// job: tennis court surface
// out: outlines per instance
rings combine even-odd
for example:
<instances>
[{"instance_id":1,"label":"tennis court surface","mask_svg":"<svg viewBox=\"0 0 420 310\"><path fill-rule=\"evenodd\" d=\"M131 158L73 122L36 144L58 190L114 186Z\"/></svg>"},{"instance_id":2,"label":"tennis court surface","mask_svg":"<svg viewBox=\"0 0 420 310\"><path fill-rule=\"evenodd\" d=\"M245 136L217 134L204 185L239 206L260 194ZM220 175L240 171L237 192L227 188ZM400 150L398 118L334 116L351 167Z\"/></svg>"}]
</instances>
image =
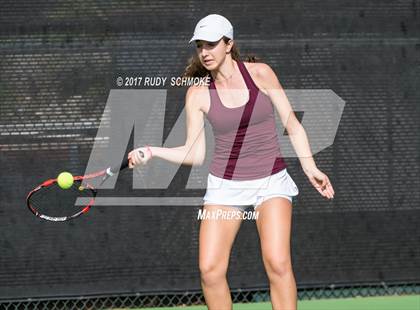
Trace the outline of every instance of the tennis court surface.
<instances>
[{"instance_id":1,"label":"tennis court surface","mask_svg":"<svg viewBox=\"0 0 420 310\"><path fill-rule=\"evenodd\" d=\"M352 298L334 299L312 300L298 301L298 309L301 310L420 310L420 295L414 295L412 296L398 296L376 297L360 297ZM233 309L236 310L271 310L271 304L267 302L261 302L263 303L234 304ZM207 306L192 306L190 307L178 307L156 308L142 308L145 310L155 309L164 310L174 309L197 310L207 310Z\"/></svg>"}]
</instances>

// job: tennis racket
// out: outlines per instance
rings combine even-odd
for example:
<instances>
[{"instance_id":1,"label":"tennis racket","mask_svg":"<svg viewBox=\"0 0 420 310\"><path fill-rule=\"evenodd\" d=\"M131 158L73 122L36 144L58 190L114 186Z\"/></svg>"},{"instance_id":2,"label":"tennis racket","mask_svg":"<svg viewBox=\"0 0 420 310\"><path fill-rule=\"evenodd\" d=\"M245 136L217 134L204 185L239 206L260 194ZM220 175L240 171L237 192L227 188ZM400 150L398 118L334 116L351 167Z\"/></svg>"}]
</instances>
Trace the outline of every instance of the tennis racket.
<instances>
[{"instance_id":1,"label":"tennis racket","mask_svg":"<svg viewBox=\"0 0 420 310\"><path fill-rule=\"evenodd\" d=\"M119 167L111 167L97 172L82 176L73 176L73 185L68 189L61 189L57 183L57 179L50 179L45 181L27 194L26 202L29 209L35 216L48 221L59 222L67 221L75 218L87 212L94 204L97 191L91 184L93 179L97 178L101 178L98 188L109 178L120 171L127 168L129 164L128 159L126 158ZM144 157L144 153L140 152L140 156Z\"/></svg>"}]
</instances>

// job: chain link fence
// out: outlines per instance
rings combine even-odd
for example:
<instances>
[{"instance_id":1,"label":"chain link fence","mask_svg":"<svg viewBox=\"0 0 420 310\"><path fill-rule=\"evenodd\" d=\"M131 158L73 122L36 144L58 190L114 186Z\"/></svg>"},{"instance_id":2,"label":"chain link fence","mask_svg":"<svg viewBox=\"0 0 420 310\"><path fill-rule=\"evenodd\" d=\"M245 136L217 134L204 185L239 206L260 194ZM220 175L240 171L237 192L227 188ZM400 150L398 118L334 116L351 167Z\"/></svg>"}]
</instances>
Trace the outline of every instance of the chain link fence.
<instances>
[{"instance_id":1,"label":"chain link fence","mask_svg":"<svg viewBox=\"0 0 420 310\"><path fill-rule=\"evenodd\" d=\"M204 305L205 303L202 291L197 291L162 293L146 293L126 294L102 296L90 296L68 297L57 298L53 299L49 298L31 298L23 300L8 300L0 301L0 310L24 310L28 309L39 310L44 310L64 309L68 310L79 309L105 309L128 308L169 307L199 305ZM315 288L311 287L298 289L298 296L299 300L317 299L363 297L391 295L397 295L420 294L420 283L406 284L396 284L388 285L385 283L351 286L341 286L333 285ZM263 289L232 290L232 299L234 303L268 302L270 300L268 288Z\"/></svg>"}]
</instances>

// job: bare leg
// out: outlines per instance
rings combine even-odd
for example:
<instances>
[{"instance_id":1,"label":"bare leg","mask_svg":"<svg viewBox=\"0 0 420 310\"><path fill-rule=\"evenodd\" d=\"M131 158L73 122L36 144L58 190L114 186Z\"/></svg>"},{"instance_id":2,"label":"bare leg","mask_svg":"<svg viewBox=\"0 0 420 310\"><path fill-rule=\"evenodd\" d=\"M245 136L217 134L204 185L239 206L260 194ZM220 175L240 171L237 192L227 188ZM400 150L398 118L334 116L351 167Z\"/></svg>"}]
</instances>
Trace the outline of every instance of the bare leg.
<instances>
[{"instance_id":1,"label":"bare leg","mask_svg":"<svg viewBox=\"0 0 420 310\"><path fill-rule=\"evenodd\" d=\"M203 219L200 224L199 243L199 265L201 277L201 284L208 309L213 310L228 310L232 309L232 302L227 280L226 275L231 249L235 238L241 224L242 219L232 219L228 220L222 219ZM210 212L216 212L217 209L230 210L234 210L232 207L216 205L206 205L202 208Z\"/></svg>"},{"instance_id":2,"label":"bare leg","mask_svg":"<svg viewBox=\"0 0 420 310\"><path fill-rule=\"evenodd\" d=\"M297 306L297 291L296 284L292 268L290 250L290 241L292 210L292 204L286 198L276 197L267 200L257 207L259 214L257 221L257 228L260 236L262 255L264 264L270 283L270 294L272 306L274 310L296 310Z\"/></svg>"}]
</instances>

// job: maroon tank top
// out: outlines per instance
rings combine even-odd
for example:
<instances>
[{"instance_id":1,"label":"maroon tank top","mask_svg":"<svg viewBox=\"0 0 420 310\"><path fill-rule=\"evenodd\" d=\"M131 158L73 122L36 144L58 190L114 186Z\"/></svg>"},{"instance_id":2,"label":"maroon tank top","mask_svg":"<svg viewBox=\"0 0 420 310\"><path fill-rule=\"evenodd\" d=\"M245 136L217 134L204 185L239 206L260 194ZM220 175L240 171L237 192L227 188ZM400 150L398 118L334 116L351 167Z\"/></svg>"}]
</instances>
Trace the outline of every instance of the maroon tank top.
<instances>
[{"instance_id":1,"label":"maroon tank top","mask_svg":"<svg viewBox=\"0 0 420 310\"><path fill-rule=\"evenodd\" d=\"M236 61L249 92L249 100L243 105L232 109L222 104L212 76L209 84L210 98L210 106L207 117L212 126L215 142L214 154L211 162L209 172L218 177L231 180L249 180L261 178L274 174L287 167L280 150L276 127L273 103L268 96L261 92L252 79L245 66L241 61Z\"/></svg>"}]
</instances>

